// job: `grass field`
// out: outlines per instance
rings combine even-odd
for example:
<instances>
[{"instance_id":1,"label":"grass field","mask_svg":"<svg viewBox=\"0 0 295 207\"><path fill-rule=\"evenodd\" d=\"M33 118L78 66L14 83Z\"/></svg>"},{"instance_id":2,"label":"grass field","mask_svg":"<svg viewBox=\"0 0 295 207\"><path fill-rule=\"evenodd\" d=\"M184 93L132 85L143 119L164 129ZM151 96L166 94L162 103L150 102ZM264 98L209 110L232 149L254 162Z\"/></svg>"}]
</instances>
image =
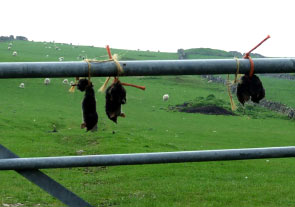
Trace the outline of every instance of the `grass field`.
<instances>
[{"instance_id":1,"label":"grass field","mask_svg":"<svg viewBox=\"0 0 295 207\"><path fill-rule=\"evenodd\" d=\"M167 106L179 104L200 97L206 97L210 94L229 103L226 88L220 85L209 83L198 76L167 76L163 77L143 77L121 78L123 81L146 86L146 91L127 87L127 104L122 106L127 118L120 118L117 125L108 120L104 110L104 94L96 92L97 106L99 117L99 130L95 133L88 133L80 129L81 119L81 101L84 94L80 92L68 93L69 86L63 85L60 78L52 79L50 85L45 86L42 79L17 79L1 80L0 95L0 143L22 157L59 156L77 155L77 151L84 150L83 155L100 154L200 150L262 147L285 146L294 146L295 122L273 112L257 107L253 111L254 115L246 110L245 115L233 116L221 116L183 113L169 111ZM193 163L106 167L97 167L41 170L83 198L94 206L178 206L222 206L226 207L247 206L267 207L288 206L295 206L295 176L294 159L282 159ZM106 59L105 49L85 46L74 46L61 44L15 41L11 51L7 50L8 43L0 43L0 61L57 61L60 56L64 57L65 61L72 60L83 54L89 58ZM21 203L26 206L62 206L62 204L13 171L0 171L0 205ZM265 77L262 79L269 99L295 106L294 82ZM177 53L167 53L139 51L111 50L120 54L123 59L177 59ZM92 78L96 90L100 87L105 78ZM166 92L170 95L169 101L163 102L162 97ZM20 82L25 82L25 89L18 88ZM14 58L11 54L15 50L20 54ZM54 124L59 132L52 133ZM54 50L55 44L62 50ZM51 44L52 49L44 48Z\"/></svg>"}]
</instances>

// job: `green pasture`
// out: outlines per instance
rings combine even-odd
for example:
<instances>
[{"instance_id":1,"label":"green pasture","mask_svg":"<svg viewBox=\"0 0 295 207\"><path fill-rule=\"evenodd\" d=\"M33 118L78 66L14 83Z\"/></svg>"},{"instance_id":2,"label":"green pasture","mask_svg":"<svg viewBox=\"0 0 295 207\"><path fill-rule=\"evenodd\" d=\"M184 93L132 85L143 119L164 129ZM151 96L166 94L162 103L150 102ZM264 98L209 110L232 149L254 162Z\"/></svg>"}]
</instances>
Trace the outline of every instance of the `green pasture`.
<instances>
[{"instance_id":1,"label":"green pasture","mask_svg":"<svg viewBox=\"0 0 295 207\"><path fill-rule=\"evenodd\" d=\"M69 86L62 84L63 79L59 78L50 79L52 84L45 86L42 79L0 79L0 143L22 157L56 156L153 152L246 148L284 146L294 146L295 122L281 115L256 106L243 109L235 116L193 114L170 111L169 107L212 94L230 108L229 100L225 86L209 83L198 76L165 76L163 77L123 77L121 81L146 86L146 92L127 86L127 104L122 106L127 118L120 118L117 125L109 120L104 111L104 94L97 92L96 97L99 117L98 132L92 133L79 129L82 120L81 103L84 94L78 91L74 93L68 93ZM126 166L59 169L41 170L77 194L94 206L164 206L183 206L218 207L255 206L260 207L295 206L295 176L294 159L269 159L238 161L191 163ZM7 50L8 42L0 42L0 61L57 61L61 56L68 60L76 60L79 55L86 52L88 58L107 59L105 48L49 43L14 41L11 51ZM13 171L0 171L0 206L14 205L20 203L26 206L63 206L61 203ZM279 101L295 107L294 82L264 77L262 80L266 89L268 99ZM141 51L114 50L113 53L121 53L122 59L177 59L177 53L168 53ZM96 92L106 78L92 78ZM162 96L167 93L171 96L167 102L163 102ZM58 46L61 50L44 48L47 45ZM18 51L18 57L11 56L14 50ZM18 87L21 82L25 83L24 90ZM55 125L58 132L52 132Z\"/></svg>"}]
</instances>

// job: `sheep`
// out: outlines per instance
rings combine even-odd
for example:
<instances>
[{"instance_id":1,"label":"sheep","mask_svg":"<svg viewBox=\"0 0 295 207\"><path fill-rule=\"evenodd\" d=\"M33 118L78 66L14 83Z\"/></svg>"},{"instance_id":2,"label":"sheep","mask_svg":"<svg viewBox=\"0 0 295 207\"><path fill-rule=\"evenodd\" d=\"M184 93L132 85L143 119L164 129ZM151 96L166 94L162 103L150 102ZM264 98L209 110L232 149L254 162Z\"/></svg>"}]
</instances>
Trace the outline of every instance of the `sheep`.
<instances>
[{"instance_id":1,"label":"sheep","mask_svg":"<svg viewBox=\"0 0 295 207\"><path fill-rule=\"evenodd\" d=\"M73 82L72 80L70 83L71 86L75 84L74 80Z\"/></svg>"},{"instance_id":2,"label":"sheep","mask_svg":"<svg viewBox=\"0 0 295 207\"><path fill-rule=\"evenodd\" d=\"M23 83L22 82L19 86L19 88L25 88L25 84Z\"/></svg>"},{"instance_id":3,"label":"sheep","mask_svg":"<svg viewBox=\"0 0 295 207\"><path fill-rule=\"evenodd\" d=\"M64 57L59 57L59 61L63 61L64 59Z\"/></svg>"},{"instance_id":4,"label":"sheep","mask_svg":"<svg viewBox=\"0 0 295 207\"><path fill-rule=\"evenodd\" d=\"M163 101L168 101L169 97L169 95L168 94L164 94L163 97Z\"/></svg>"},{"instance_id":5,"label":"sheep","mask_svg":"<svg viewBox=\"0 0 295 207\"><path fill-rule=\"evenodd\" d=\"M8 50L11 50L11 47L9 45Z\"/></svg>"},{"instance_id":6,"label":"sheep","mask_svg":"<svg viewBox=\"0 0 295 207\"><path fill-rule=\"evenodd\" d=\"M64 79L63 82L63 84L68 85L69 83L68 79Z\"/></svg>"},{"instance_id":7,"label":"sheep","mask_svg":"<svg viewBox=\"0 0 295 207\"><path fill-rule=\"evenodd\" d=\"M12 55L15 56L17 56L17 52L15 50Z\"/></svg>"},{"instance_id":8,"label":"sheep","mask_svg":"<svg viewBox=\"0 0 295 207\"><path fill-rule=\"evenodd\" d=\"M50 83L50 79L49 78L45 78L44 83L45 85L49 85Z\"/></svg>"}]
</instances>

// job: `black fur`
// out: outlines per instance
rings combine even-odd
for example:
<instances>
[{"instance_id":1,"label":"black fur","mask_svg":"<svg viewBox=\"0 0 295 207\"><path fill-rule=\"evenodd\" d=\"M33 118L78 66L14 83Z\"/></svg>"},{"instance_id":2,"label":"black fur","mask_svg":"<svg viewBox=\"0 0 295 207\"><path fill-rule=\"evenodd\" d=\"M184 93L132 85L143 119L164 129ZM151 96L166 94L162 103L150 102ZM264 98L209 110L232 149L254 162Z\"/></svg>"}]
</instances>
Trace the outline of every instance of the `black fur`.
<instances>
[{"instance_id":1,"label":"black fur","mask_svg":"<svg viewBox=\"0 0 295 207\"><path fill-rule=\"evenodd\" d=\"M125 104L126 102L126 91L122 85L119 81L117 81L107 88L106 93L106 103L105 107L106 113L109 119L117 123L117 117L120 116L125 117L125 114L121 112L121 104Z\"/></svg>"},{"instance_id":2,"label":"black fur","mask_svg":"<svg viewBox=\"0 0 295 207\"><path fill-rule=\"evenodd\" d=\"M258 102L265 97L265 90L263 87L262 83L258 77L259 76L254 75L251 77L250 78L249 73L247 73L241 78L240 82L237 87L237 95L239 102L243 104L243 106L245 102L250 100L256 103L260 103Z\"/></svg>"},{"instance_id":3,"label":"black fur","mask_svg":"<svg viewBox=\"0 0 295 207\"><path fill-rule=\"evenodd\" d=\"M85 91L85 95L83 100L82 103L83 119L84 123L82 123L81 128L82 128L86 127L87 131L91 130L95 130L97 126L98 119L98 115L96 111L96 105L95 94L92 83L88 83L88 80L86 79L80 79L77 85L77 87L81 92Z\"/></svg>"}]
</instances>

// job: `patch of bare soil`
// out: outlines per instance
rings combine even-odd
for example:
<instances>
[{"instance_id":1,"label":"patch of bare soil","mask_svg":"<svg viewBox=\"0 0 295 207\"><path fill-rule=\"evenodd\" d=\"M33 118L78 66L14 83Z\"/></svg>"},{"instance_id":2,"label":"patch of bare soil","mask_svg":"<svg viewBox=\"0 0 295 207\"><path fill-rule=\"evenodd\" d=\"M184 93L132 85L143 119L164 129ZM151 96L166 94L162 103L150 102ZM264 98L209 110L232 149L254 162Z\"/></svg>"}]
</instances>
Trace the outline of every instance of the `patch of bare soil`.
<instances>
[{"instance_id":1,"label":"patch of bare soil","mask_svg":"<svg viewBox=\"0 0 295 207\"><path fill-rule=\"evenodd\" d=\"M225 109L221 107L215 106L210 106L192 107L183 107L183 108L178 105L178 107L177 107L180 112L193 113L197 113L213 115L235 115L234 113Z\"/></svg>"}]
</instances>

